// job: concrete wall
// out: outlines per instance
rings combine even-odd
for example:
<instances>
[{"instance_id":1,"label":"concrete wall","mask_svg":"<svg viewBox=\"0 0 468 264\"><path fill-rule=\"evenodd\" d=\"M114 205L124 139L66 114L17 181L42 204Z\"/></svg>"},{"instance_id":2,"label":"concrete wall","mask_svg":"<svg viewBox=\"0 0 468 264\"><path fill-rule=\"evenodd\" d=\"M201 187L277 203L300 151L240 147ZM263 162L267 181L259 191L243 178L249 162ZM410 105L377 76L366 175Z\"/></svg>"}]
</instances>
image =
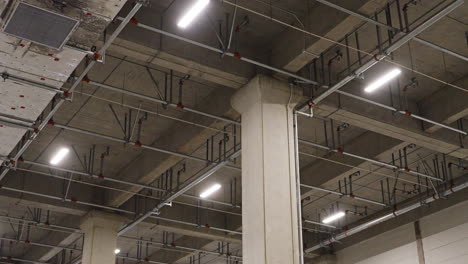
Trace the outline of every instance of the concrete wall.
<instances>
[{"instance_id":1,"label":"concrete wall","mask_svg":"<svg viewBox=\"0 0 468 264\"><path fill-rule=\"evenodd\" d=\"M468 200L434 214L419 219L421 239L418 243L415 227L414 223L406 224L394 229L349 247L337 252L337 264L385 264L389 263L410 264L437 264L441 263L448 264L457 264L468 263ZM418 256L418 249L420 253L425 257Z\"/></svg>"}]
</instances>

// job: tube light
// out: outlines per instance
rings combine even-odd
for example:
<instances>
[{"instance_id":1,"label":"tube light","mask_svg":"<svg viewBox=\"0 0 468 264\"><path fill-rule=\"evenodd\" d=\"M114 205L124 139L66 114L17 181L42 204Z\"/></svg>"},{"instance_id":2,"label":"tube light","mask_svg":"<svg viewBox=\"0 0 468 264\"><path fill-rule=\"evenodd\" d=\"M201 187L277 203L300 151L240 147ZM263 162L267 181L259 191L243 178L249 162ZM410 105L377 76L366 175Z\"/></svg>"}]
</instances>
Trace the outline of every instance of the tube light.
<instances>
[{"instance_id":1,"label":"tube light","mask_svg":"<svg viewBox=\"0 0 468 264\"><path fill-rule=\"evenodd\" d=\"M201 199L202 198L205 198L209 196L220 189L221 187L221 185L219 184L215 184L213 185L200 194Z\"/></svg>"},{"instance_id":2,"label":"tube light","mask_svg":"<svg viewBox=\"0 0 468 264\"><path fill-rule=\"evenodd\" d=\"M58 165L69 152L69 149L67 148L61 148L61 149L57 151L50 161L50 164L54 165Z\"/></svg>"},{"instance_id":3,"label":"tube light","mask_svg":"<svg viewBox=\"0 0 468 264\"><path fill-rule=\"evenodd\" d=\"M191 24L196 17L203 11L208 4L209 4L210 0L197 0L196 2L187 12L179 21L177 25L181 28L185 28L190 24Z\"/></svg>"},{"instance_id":4,"label":"tube light","mask_svg":"<svg viewBox=\"0 0 468 264\"><path fill-rule=\"evenodd\" d=\"M339 219L345 216L345 212L341 211L339 212L338 212L323 219L322 222L322 223L327 224L337 220L338 219Z\"/></svg>"},{"instance_id":5,"label":"tube light","mask_svg":"<svg viewBox=\"0 0 468 264\"><path fill-rule=\"evenodd\" d=\"M381 77L365 88L365 92L372 92L381 87L388 82L400 74L401 74L401 70L399 69L393 69Z\"/></svg>"},{"instance_id":6,"label":"tube light","mask_svg":"<svg viewBox=\"0 0 468 264\"><path fill-rule=\"evenodd\" d=\"M118 249L115 249L114 253L117 254L118 254L122 251L121 250L117 248Z\"/></svg>"}]
</instances>

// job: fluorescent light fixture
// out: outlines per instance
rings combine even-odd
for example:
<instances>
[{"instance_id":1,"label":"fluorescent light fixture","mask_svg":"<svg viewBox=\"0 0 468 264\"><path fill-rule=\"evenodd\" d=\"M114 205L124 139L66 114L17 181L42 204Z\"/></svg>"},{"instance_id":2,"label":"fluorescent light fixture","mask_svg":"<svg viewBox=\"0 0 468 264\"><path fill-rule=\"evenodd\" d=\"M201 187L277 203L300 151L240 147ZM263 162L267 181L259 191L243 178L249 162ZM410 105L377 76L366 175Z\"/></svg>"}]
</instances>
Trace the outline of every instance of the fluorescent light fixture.
<instances>
[{"instance_id":1,"label":"fluorescent light fixture","mask_svg":"<svg viewBox=\"0 0 468 264\"><path fill-rule=\"evenodd\" d=\"M215 184L213 185L200 194L201 199L202 198L205 198L209 196L220 189L221 187L221 185L219 184Z\"/></svg>"},{"instance_id":2,"label":"fluorescent light fixture","mask_svg":"<svg viewBox=\"0 0 468 264\"><path fill-rule=\"evenodd\" d=\"M118 254L122 251L121 250L117 248L118 249L115 249L114 253L117 254Z\"/></svg>"},{"instance_id":3,"label":"fluorescent light fixture","mask_svg":"<svg viewBox=\"0 0 468 264\"><path fill-rule=\"evenodd\" d=\"M365 92L372 92L381 87L388 82L400 74L401 74L401 70L399 69L393 69L381 77L365 88Z\"/></svg>"},{"instance_id":4,"label":"fluorescent light fixture","mask_svg":"<svg viewBox=\"0 0 468 264\"><path fill-rule=\"evenodd\" d=\"M327 224L337 220L338 219L339 219L345 216L345 212L341 211L339 212L338 212L323 219L322 222L322 223Z\"/></svg>"},{"instance_id":5,"label":"fluorescent light fixture","mask_svg":"<svg viewBox=\"0 0 468 264\"><path fill-rule=\"evenodd\" d=\"M203 11L208 4L209 4L210 0L196 0L196 2L179 21L177 25L181 28L185 28L190 24L191 24L196 17Z\"/></svg>"},{"instance_id":6,"label":"fluorescent light fixture","mask_svg":"<svg viewBox=\"0 0 468 264\"><path fill-rule=\"evenodd\" d=\"M58 165L64 158L69 152L69 149L67 148L60 148L55 154L50 161L50 164L54 165Z\"/></svg>"}]
</instances>

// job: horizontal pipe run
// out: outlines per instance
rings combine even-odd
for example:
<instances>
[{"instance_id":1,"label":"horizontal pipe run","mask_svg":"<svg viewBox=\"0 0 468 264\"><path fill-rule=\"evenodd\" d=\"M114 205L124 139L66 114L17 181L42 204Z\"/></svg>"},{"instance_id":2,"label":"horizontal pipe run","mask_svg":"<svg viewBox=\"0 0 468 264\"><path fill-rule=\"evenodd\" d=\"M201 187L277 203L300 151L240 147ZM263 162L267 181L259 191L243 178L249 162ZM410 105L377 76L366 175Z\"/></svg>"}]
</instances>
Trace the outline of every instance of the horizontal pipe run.
<instances>
[{"instance_id":1,"label":"horizontal pipe run","mask_svg":"<svg viewBox=\"0 0 468 264\"><path fill-rule=\"evenodd\" d=\"M436 177L432 176L412 170L408 168L401 168L395 165L368 158L364 157L354 154L341 150L335 149L325 146L304 140L299 139L299 142L304 144L307 145L325 150L341 154L347 156L359 159L375 164L382 166L402 172L415 175L418 175L429 179L438 181L443 182L443 180Z\"/></svg>"},{"instance_id":2,"label":"horizontal pipe run","mask_svg":"<svg viewBox=\"0 0 468 264\"><path fill-rule=\"evenodd\" d=\"M13 242L20 243L28 245L37 246L47 248L58 248L66 250L76 251L78 252L82 252L82 250L80 249L68 247L61 246L57 246L43 243L35 242L27 240L21 240L4 237L0 237L0 240L3 241Z\"/></svg>"},{"instance_id":3,"label":"horizontal pipe run","mask_svg":"<svg viewBox=\"0 0 468 264\"><path fill-rule=\"evenodd\" d=\"M467 135L468 133L464 131L457 129L441 123L413 114L406 111L402 111L390 106L373 101L353 94L339 90L336 92L345 96L349 97L365 102L369 103L374 105L391 111L402 115L408 116L431 124L445 128L464 135Z\"/></svg>"},{"instance_id":4,"label":"horizontal pipe run","mask_svg":"<svg viewBox=\"0 0 468 264\"><path fill-rule=\"evenodd\" d=\"M3 81L10 80L13 82L29 85L43 90L50 91L55 93L62 94L64 93L64 91L58 88L46 85L29 80L19 77L12 75L9 73L4 72L1 77L5 80Z\"/></svg>"},{"instance_id":5,"label":"horizontal pipe run","mask_svg":"<svg viewBox=\"0 0 468 264\"><path fill-rule=\"evenodd\" d=\"M468 181L444 192L442 196L434 195L419 202L405 207L401 209L394 209L393 212L387 214L371 221L354 227L346 231L331 237L331 238L305 250L305 253L309 253L314 251L318 249L339 241L349 236L357 233L367 229L378 224L418 208L431 203L441 198L441 197L445 197L456 192L464 189L468 187Z\"/></svg>"},{"instance_id":6,"label":"horizontal pipe run","mask_svg":"<svg viewBox=\"0 0 468 264\"><path fill-rule=\"evenodd\" d=\"M217 53L235 58L266 69L288 76L302 81L306 83L313 84L324 88L328 88L327 86L323 86L316 82L311 80L295 74L260 62L247 58L241 56L237 53L228 52L221 49L215 48L208 45L179 36L156 28L145 25L141 23L134 24L138 27L157 33L176 39L192 44L196 46L210 50ZM116 19L122 20L121 16Z\"/></svg>"},{"instance_id":7,"label":"horizontal pipe run","mask_svg":"<svg viewBox=\"0 0 468 264\"><path fill-rule=\"evenodd\" d=\"M79 133L97 137L117 142L131 145L158 152L165 154L172 155L182 158L206 163L211 161L186 154L181 153L172 151L170 151L159 148L146 145L135 142L127 142L126 140L90 131L78 128L76 128L56 123L52 123L51 125L62 129ZM230 165L225 165L224 167L238 171L242 170L237 167Z\"/></svg>"},{"instance_id":8,"label":"horizontal pipe run","mask_svg":"<svg viewBox=\"0 0 468 264\"><path fill-rule=\"evenodd\" d=\"M358 200L376 205L382 206L384 207L388 207L388 205L387 204L376 201L369 199L357 196L353 194L347 194L335 191L322 188L318 187L301 184L301 187L320 191L328 193L337 195L341 197L347 197Z\"/></svg>"},{"instance_id":9,"label":"horizontal pipe run","mask_svg":"<svg viewBox=\"0 0 468 264\"><path fill-rule=\"evenodd\" d=\"M2 189L8 191L20 193L49 199L58 201L71 203L74 204L87 206L96 208L109 210L111 211L118 212L130 215L135 215L135 212L114 207L101 205L93 203L80 201L74 199L64 198L46 194L38 193L36 192L23 190L11 187L4 186L0 186L0 190ZM188 222L166 218L158 216L151 216L148 218L154 219L161 220L169 222L176 222L180 224L191 226L201 227L205 227L210 230L219 231L227 233L240 234L240 232L236 231L219 228L209 226L205 225L206 226L200 226L196 224Z\"/></svg>"},{"instance_id":10,"label":"horizontal pipe run","mask_svg":"<svg viewBox=\"0 0 468 264\"><path fill-rule=\"evenodd\" d=\"M193 109L189 107L184 106L182 110L177 104L166 101L134 92L118 88L108 85L100 83L93 81L86 81L86 83L109 90L117 92L131 96L147 100L153 102L168 106L177 109L181 109L181 110L193 113L218 120L228 123L237 125L241 125L240 122L227 118L214 115Z\"/></svg>"},{"instance_id":11,"label":"horizontal pipe run","mask_svg":"<svg viewBox=\"0 0 468 264\"><path fill-rule=\"evenodd\" d=\"M43 223L32 220L16 217L5 215L0 215L0 218L14 221L23 222L35 225L36 226L44 226L50 228L63 229L63 231L61 230L57 230L55 231L62 232L81 233L82 233L80 229L64 226L47 223Z\"/></svg>"},{"instance_id":12,"label":"horizontal pipe run","mask_svg":"<svg viewBox=\"0 0 468 264\"><path fill-rule=\"evenodd\" d=\"M4 256L0 256L0 260L13 261L19 262L22 263L40 264L50 264L48 263L42 262L30 260L23 259L14 257ZM8 263L10 263L9 261Z\"/></svg>"},{"instance_id":13,"label":"horizontal pipe run","mask_svg":"<svg viewBox=\"0 0 468 264\"><path fill-rule=\"evenodd\" d=\"M183 246L179 246L176 244L167 244L150 240L134 238L131 237L121 236L122 239L125 239L139 242L143 242L146 244L152 244L160 246L164 249L164 247L166 247L170 249L178 249L190 251L199 252L206 254L219 256L223 256L241 260L242 258L241 256L222 254L219 252L212 251L201 249L194 248Z\"/></svg>"},{"instance_id":14,"label":"horizontal pipe run","mask_svg":"<svg viewBox=\"0 0 468 264\"><path fill-rule=\"evenodd\" d=\"M334 229L338 228L337 227L332 225L326 224L323 223L310 220L304 220L305 223L309 223L310 224L322 226Z\"/></svg>"},{"instance_id":15,"label":"horizontal pipe run","mask_svg":"<svg viewBox=\"0 0 468 264\"><path fill-rule=\"evenodd\" d=\"M130 182L113 178L100 176L100 175L73 170L40 163L32 161L24 160L23 163L49 169L57 170L87 177L116 183L123 184L130 186L151 190L159 192L167 192L167 190L162 189L151 186L138 183ZM238 205L234 206L231 204L219 201L208 199L202 199L196 196L191 195L187 194L182 195L187 198L207 201L216 204L232 207L241 208ZM16 168L19 170L28 171L34 173L39 173L43 174L43 172L39 172L35 171L27 170L20 168Z\"/></svg>"}]
</instances>

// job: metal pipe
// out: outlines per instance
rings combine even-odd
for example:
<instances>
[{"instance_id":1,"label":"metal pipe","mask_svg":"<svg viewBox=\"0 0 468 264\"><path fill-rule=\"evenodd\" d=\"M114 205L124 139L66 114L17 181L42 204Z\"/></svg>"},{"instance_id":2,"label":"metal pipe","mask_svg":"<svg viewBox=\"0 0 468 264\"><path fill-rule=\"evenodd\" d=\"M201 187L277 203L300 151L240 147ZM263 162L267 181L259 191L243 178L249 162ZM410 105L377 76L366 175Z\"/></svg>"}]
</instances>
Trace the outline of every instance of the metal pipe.
<instances>
[{"instance_id":1,"label":"metal pipe","mask_svg":"<svg viewBox=\"0 0 468 264\"><path fill-rule=\"evenodd\" d=\"M343 12L359 18L363 20L381 27L383 27L396 33L399 32L399 29L394 28L378 21L353 11L347 9L340 6L324 0L314 0L316 1L333 8Z\"/></svg>"},{"instance_id":2,"label":"metal pipe","mask_svg":"<svg viewBox=\"0 0 468 264\"><path fill-rule=\"evenodd\" d=\"M39 125L34 133L33 133L16 154L13 159L14 161L18 160L37 137L40 132L47 125L54 115L59 109L66 100L66 97L62 97L54 107L42 121ZM120 33L130 20L142 6L142 2L139 0L134 6L130 12L122 21L122 22L113 33L109 39L105 42L103 46L100 50L100 54L103 54L111 44L113 41ZM72 93L78 86L92 67L97 62L92 61L86 68L67 92L68 93ZM0 182L10 170L9 166L2 171L0 175Z\"/></svg>"},{"instance_id":3,"label":"metal pipe","mask_svg":"<svg viewBox=\"0 0 468 264\"><path fill-rule=\"evenodd\" d=\"M222 168L227 164L233 159L240 155L241 151L237 149L237 151L230 155L231 156L227 159L214 165L200 176L193 181L188 184L181 189L171 195L152 209L148 211L144 214L138 217L138 218L124 226L118 233L118 235L122 235L143 221L147 218L154 214L159 214L160 209L167 205L171 204L173 200L180 196L187 191L207 178Z\"/></svg>"},{"instance_id":4,"label":"metal pipe","mask_svg":"<svg viewBox=\"0 0 468 264\"><path fill-rule=\"evenodd\" d=\"M343 95L365 102L369 103L374 105L391 111L402 115L409 116L416 119L438 126L445 128L464 135L467 135L468 133L462 130L454 128L449 126L429 119L410 113L406 111L402 111L390 106L373 101L350 93L339 90L336 91L336 92Z\"/></svg>"},{"instance_id":5,"label":"metal pipe","mask_svg":"<svg viewBox=\"0 0 468 264\"><path fill-rule=\"evenodd\" d=\"M153 27L151 27L141 23L136 23L135 25L141 28L167 36L173 38L192 44L199 47L203 48L238 59L260 67L294 78L302 81L306 83L313 84L324 88L328 88L328 86L321 86L319 83L295 74L272 66L244 57L240 56L240 54L226 51L226 52L221 49L212 47L208 45L195 41L173 34ZM116 19L122 20L121 16Z\"/></svg>"},{"instance_id":6,"label":"metal pipe","mask_svg":"<svg viewBox=\"0 0 468 264\"><path fill-rule=\"evenodd\" d=\"M47 223L42 223L32 220L16 217L5 215L0 215L0 218L16 221L21 221L35 225L44 226L54 228L63 229L68 231L66 232L81 233L82 233L80 229L64 226ZM57 230L57 231L64 232L66 231Z\"/></svg>"},{"instance_id":7,"label":"metal pipe","mask_svg":"<svg viewBox=\"0 0 468 264\"><path fill-rule=\"evenodd\" d=\"M1 75L4 81L9 80L13 81L14 82L20 83L33 86L44 90L51 91L56 93L63 94L64 92L65 91L61 90L58 88L42 84L29 80L16 76L9 74L11 73L3 72Z\"/></svg>"},{"instance_id":8,"label":"metal pipe","mask_svg":"<svg viewBox=\"0 0 468 264\"><path fill-rule=\"evenodd\" d=\"M27 240L20 240L4 237L0 237L0 240L11 242L21 243L23 244L37 246L47 248L59 248L65 250L69 250L81 252L83 251L80 249L68 247L51 245L49 244L34 242Z\"/></svg>"},{"instance_id":9,"label":"metal pipe","mask_svg":"<svg viewBox=\"0 0 468 264\"><path fill-rule=\"evenodd\" d=\"M307 188L324 192L337 195L341 197L348 197L365 202L381 206L385 207L389 206L387 204L376 201L369 199L357 196L353 194L347 194L319 187L302 184L301 183L301 187L303 187Z\"/></svg>"},{"instance_id":10,"label":"metal pipe","mask_svg":"<svg viewBox=\"0 0 468 264\"><path fill-rule=\"evenodd\" d=\"M86 83L109 90L132 96L143 99L160 104L178 109L182 109L178 105L173 103L152 97L141 94L134 92L118 88L108 85L96 82L89 80L91 81L86 81ZM240 125L240 122L227 118L214 115L193 109L189 107L184 106L182 110L211 118L219 120L225 122L237 125Z\"/></svg>"},{"instance_id":11,"label":"metal pipe","mask_svg":"<svg viewBox=\"0 0 468 264\"><path fill-rule=\"evenodd\" d=\"M463 60L466 61L468 61L468 57L462 55L453 51L449 50L445 48L435 44L422 39L417 37L416 36L413 40L438 50Z\"/></svg>"},{"instance_id":12,"label":"metal pipe","mask_svg":"<svg viewBox=\"0 0 468 264\"><path fill-rule=\"evenodd\" d=\"M375 55L374 58L369 61L362 66L355 70L355 72L345 77L340 81L336 84L329 88L311 101L315 105L319 103L330 95L335 92L342 87L362 74L385 58L389 56L395 51L403 45L419 34L433 24L439 20L458 7L463 4L464 0L456 0L433 16L428 19L417 27L392 44L380 54ZM306 108L306 106L299 110L303 112Z\"/></svg>"},{"instance_id":13,"label":"metal pipe","mask_svg":"<svg viewBox=\"0 0 468 264\"><path fill-rule=\"evenodd\" d=\"M202 158L195 157L190 155L177 152L165 150L160 148L150 146L134 142L127 142L126 140L94 132L82 129L72 127L56 123L52 123L53 126L66 130L73 131L79 133L97 137L103 138L108 140L135 146L170 155L173 155L182 158L197 161L207 163L205 162L210 162ZM225 167L238 171L241 170L237 167L226 164Z\"/></svg>"},{"instance_id":14,"label":"metal pipe","mask_svg":"<svg viewBox=\"0 0 468 264\"><path fill-rule=\"evenodd\" d=\"M9 261L15 261L23 263L24 261L24 263L39 264L50 264L48 263L43 262L28 260L14 257L4 256L0 256L0 260L1 259Z\"/></svg>"},{"instance_id":15,"label":"metal pipe","mask_svg":"<svg viewBox=\"0 0 468 264\"><path fill-rule=\"evenodd\" d=\"M433 202L440 198L445 197L456 192L468 187L468 181L444 192L441 196L434 195L421 201L405 207L401 209L394 209L393 212L389 213L371 221L354 227L346 231L333 236L329 239L323 241L316 245L309 248L305 250L305 253L309 253L318 249L326 246L352 235L367 229L373 226L386 221L413 210Z\"/></svg>"},{"instance_id":16,"label":"metal pipe","mask_svg":"<svg viewBox=\"0 0 468 264\"><path fill-rule=\"evenodd\" d=\"M296 111L293 111L293 127L294 135L293 133L294 141L294 147L295 169L295 177L296 183L295 187L296 191L296 199L297 213L298 231L299 239L300 259L300 263L303 264L304 262L303 249L302 216L302 203L300 189L301 186L300 177L299 150L298 144L299 140L298 133L298 124L297 115ZM294 88L291 84L290 90L291 88L291 97ZM287 109L289 112L289 105ZM288 106L289 104L291 102L288 102Z\"/></svg>"},{"instance_id":17,"label":"metal pipe","mask_svg":"<svg viewBox=\"0 0 468 264\"><path fill-rule=\"evenodd\" d=\"M351 157L363 160L369 162L392 169L394 169L402 172L420 176L431 179L431 180L442 181L442 180L436 177L429 175L416 171L411 170L406 168L399 167L395 165L368 158L347 152L341 150L335 149L325 146L304 140L299 140L299 142L304 144L325 150L333 152L338 153Z\"/></svg>"},{"instance_id":18,"label":"metal pipe","mask_svg":"<svg viewBox=\"0 0 468 264\"><path fill-rule=\"evenodd\" d=\"M66 202L74 204L81 205L118 212L131 215L136 215L136 213L132 211L122 209L114 207L101 205L93 203L85 202L74 199L65 198L56 196L29 191L19 189L11 187L4 186L0 186L0 188L8 191L31 195L46 198L63 202ZM162 217L158 216L151 216L148 218L171 222L175 222L180 224L199 227L198 225L193 223L177 220ZM208 229L227 233L237 234L241 234L241 232L225 229L215 227L207 226Z\"/></svg>"},{"instance_id":19,"label":"metal pipe","mask_svg":"<svg viewBox=\"0 0 468 264\"><path fill-rule=\"evenodd\" d=\"M317 225L326 227L334 229L338 228L337 227L332 225L326 224L323 223L310 220L304 220L305 224L306 223Z\"/></svg>"},{"instance_id":20,"label":"metal pipe","mask_svg":"<svg viewBox=\"0 0 468 264\"><path fill-rule=\"evenodd\" d=\"M164 189L138 183L131 182L113 178L108 177L104 177L100 175L92 174L84 172L68 169L63 168L41 163L36 162L32 161L24 160L23 163L49 169L57 170L87 177L116 183L123 184L135 187L151 190L159 192L167 192ZM232 204L214 200L210 199L204 199L204 200L212 203L226 206L233 207ZM201 200L199 197L187 194L183 194L182 196L192 199ZM29 170L22 169L17 167L18 170L23 170L35 173L46 174L46 173ZM240 206L235 206L236 208L240 208Z\"/></svg>"}]
</instances>

